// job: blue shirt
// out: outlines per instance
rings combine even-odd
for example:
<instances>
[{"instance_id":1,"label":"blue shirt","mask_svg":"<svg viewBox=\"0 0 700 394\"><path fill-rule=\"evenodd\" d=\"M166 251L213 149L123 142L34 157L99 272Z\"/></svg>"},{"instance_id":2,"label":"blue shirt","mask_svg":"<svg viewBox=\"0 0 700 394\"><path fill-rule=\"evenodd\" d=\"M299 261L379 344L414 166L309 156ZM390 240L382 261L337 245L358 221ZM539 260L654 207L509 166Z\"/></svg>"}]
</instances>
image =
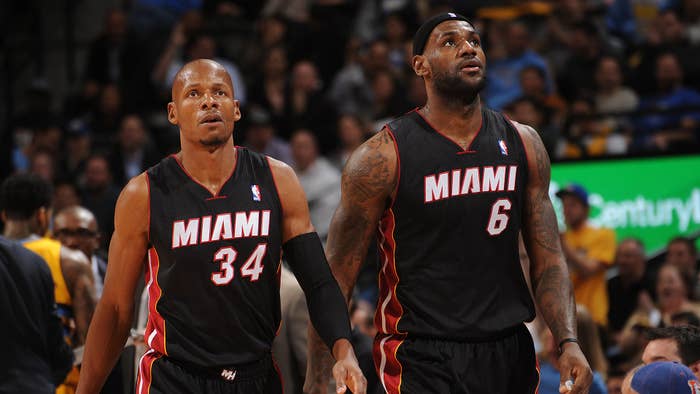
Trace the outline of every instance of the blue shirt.
<instances>
[{"instance_id":1,"label":"blue shirt","mask_svg":"<svg viewBox=\"0 0 700 394\"><path fill-rule=\"evenodd\" d=\"M488 106L494 109L498 110L522 96L522 91L520 83L520 74L523 69L530 66L534 66L544 71L546 76L545 82L547 92L551 91L551 79L547 70L547 66L545 60L539 55L532 50L528 50L518 57L512 58L507 58L491 61L487 70L487 85L484 91L484 97Z\"/></svg>"}]
</instances>

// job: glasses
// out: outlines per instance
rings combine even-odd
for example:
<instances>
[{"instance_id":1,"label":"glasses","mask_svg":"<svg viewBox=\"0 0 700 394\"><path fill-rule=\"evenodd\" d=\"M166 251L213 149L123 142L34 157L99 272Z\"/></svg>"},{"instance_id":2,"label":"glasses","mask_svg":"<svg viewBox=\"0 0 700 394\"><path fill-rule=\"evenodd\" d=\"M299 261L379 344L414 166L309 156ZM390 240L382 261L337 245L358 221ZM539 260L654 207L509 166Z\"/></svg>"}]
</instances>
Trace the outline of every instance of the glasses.
<instances>
[{"instance_id":1,"label":"glasses","mask_svg":"<svg viewBox=\"0 0 700 394\"><path fill-rule=\"evenodd\" d=\"M88 229L82 228L76 229L60 229L55 231L55 237L59 238L60 237L71 237L88 238L97 236L97 232Z\"/></svg>"}]
</instances>

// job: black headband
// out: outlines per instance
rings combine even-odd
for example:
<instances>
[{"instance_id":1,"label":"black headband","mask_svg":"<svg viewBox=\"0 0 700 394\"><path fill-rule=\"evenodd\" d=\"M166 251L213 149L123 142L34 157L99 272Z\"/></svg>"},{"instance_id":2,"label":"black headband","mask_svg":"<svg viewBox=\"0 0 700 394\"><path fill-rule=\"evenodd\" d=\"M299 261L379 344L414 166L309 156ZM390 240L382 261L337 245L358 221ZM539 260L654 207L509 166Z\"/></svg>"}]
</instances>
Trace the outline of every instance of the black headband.
<instances>
[{"instance_id":1,"label":"black headband","mask_svg":"<svg viewBox=\"0 0 700 394\"><path fill-rule=\"evenodd\" d=\"M416 32L413 41L413 55L418 55L422 54L429 37L435 27L444 21L453 20L465 21L471 25L471 22L465 17L456 13L449 12L447 13L439 14L431 18L422 24Z\"/></svg>"}]
</instances>

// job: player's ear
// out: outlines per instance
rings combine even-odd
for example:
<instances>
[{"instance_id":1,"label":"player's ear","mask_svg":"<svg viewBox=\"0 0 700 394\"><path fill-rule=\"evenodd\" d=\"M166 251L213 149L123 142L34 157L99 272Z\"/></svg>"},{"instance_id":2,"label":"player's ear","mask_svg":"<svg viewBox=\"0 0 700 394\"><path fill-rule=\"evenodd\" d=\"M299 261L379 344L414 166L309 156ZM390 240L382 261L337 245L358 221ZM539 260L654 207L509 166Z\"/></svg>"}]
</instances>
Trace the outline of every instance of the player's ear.
<instances>
[{"instance_id":1,"label":"player's ear","mask_svg":"<svg viewBox=\"0 0 700 394\"><path fill-rule=\"evenodd\" d=\"M234 106L233 121L236 122L241 119L242 115L240 108L240 104L239 100L234 100Z\"/></svg>"},{"instance_id":2,"label":"player's ear","mask_svg":"<svg viewBox=\"0 0 700 394\"><path fill-rule=\"evenodd\" d=\"M171 124L176 125L178 124L177 113L176 108L174 102L169 102L167 107L168 113L168 119Z\"/></svg>"},{"instance_id":3,"label":"player's ear","mask_svg":"<svg viewBox=\"0 0 700 394\"><path fill-rule=\"evenodd\" d=\"M421 55L414 55L412 59L412 67L416 75L423 77L430 73L430 66L425 56Z\"/></svg>"}]
</instances>

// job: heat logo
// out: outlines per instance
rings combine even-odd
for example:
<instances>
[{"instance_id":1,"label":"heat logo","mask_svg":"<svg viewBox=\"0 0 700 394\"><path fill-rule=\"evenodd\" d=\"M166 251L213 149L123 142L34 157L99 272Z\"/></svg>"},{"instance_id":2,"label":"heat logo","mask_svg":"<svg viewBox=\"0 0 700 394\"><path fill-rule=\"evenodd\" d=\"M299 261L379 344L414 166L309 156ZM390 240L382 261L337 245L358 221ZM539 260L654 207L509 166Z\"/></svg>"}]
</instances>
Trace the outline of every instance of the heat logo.
<instances>
[{"instance_id":1,"label":"heat logo","mask_svg":"<svg viewBox=\"0 0 700 394\"><path fill-rule=\"evenodd\" d=\"M252 199L254 201L261 201L261 194L260 189L258 185L251 185Z\"/></svg>"}]
</instances>

